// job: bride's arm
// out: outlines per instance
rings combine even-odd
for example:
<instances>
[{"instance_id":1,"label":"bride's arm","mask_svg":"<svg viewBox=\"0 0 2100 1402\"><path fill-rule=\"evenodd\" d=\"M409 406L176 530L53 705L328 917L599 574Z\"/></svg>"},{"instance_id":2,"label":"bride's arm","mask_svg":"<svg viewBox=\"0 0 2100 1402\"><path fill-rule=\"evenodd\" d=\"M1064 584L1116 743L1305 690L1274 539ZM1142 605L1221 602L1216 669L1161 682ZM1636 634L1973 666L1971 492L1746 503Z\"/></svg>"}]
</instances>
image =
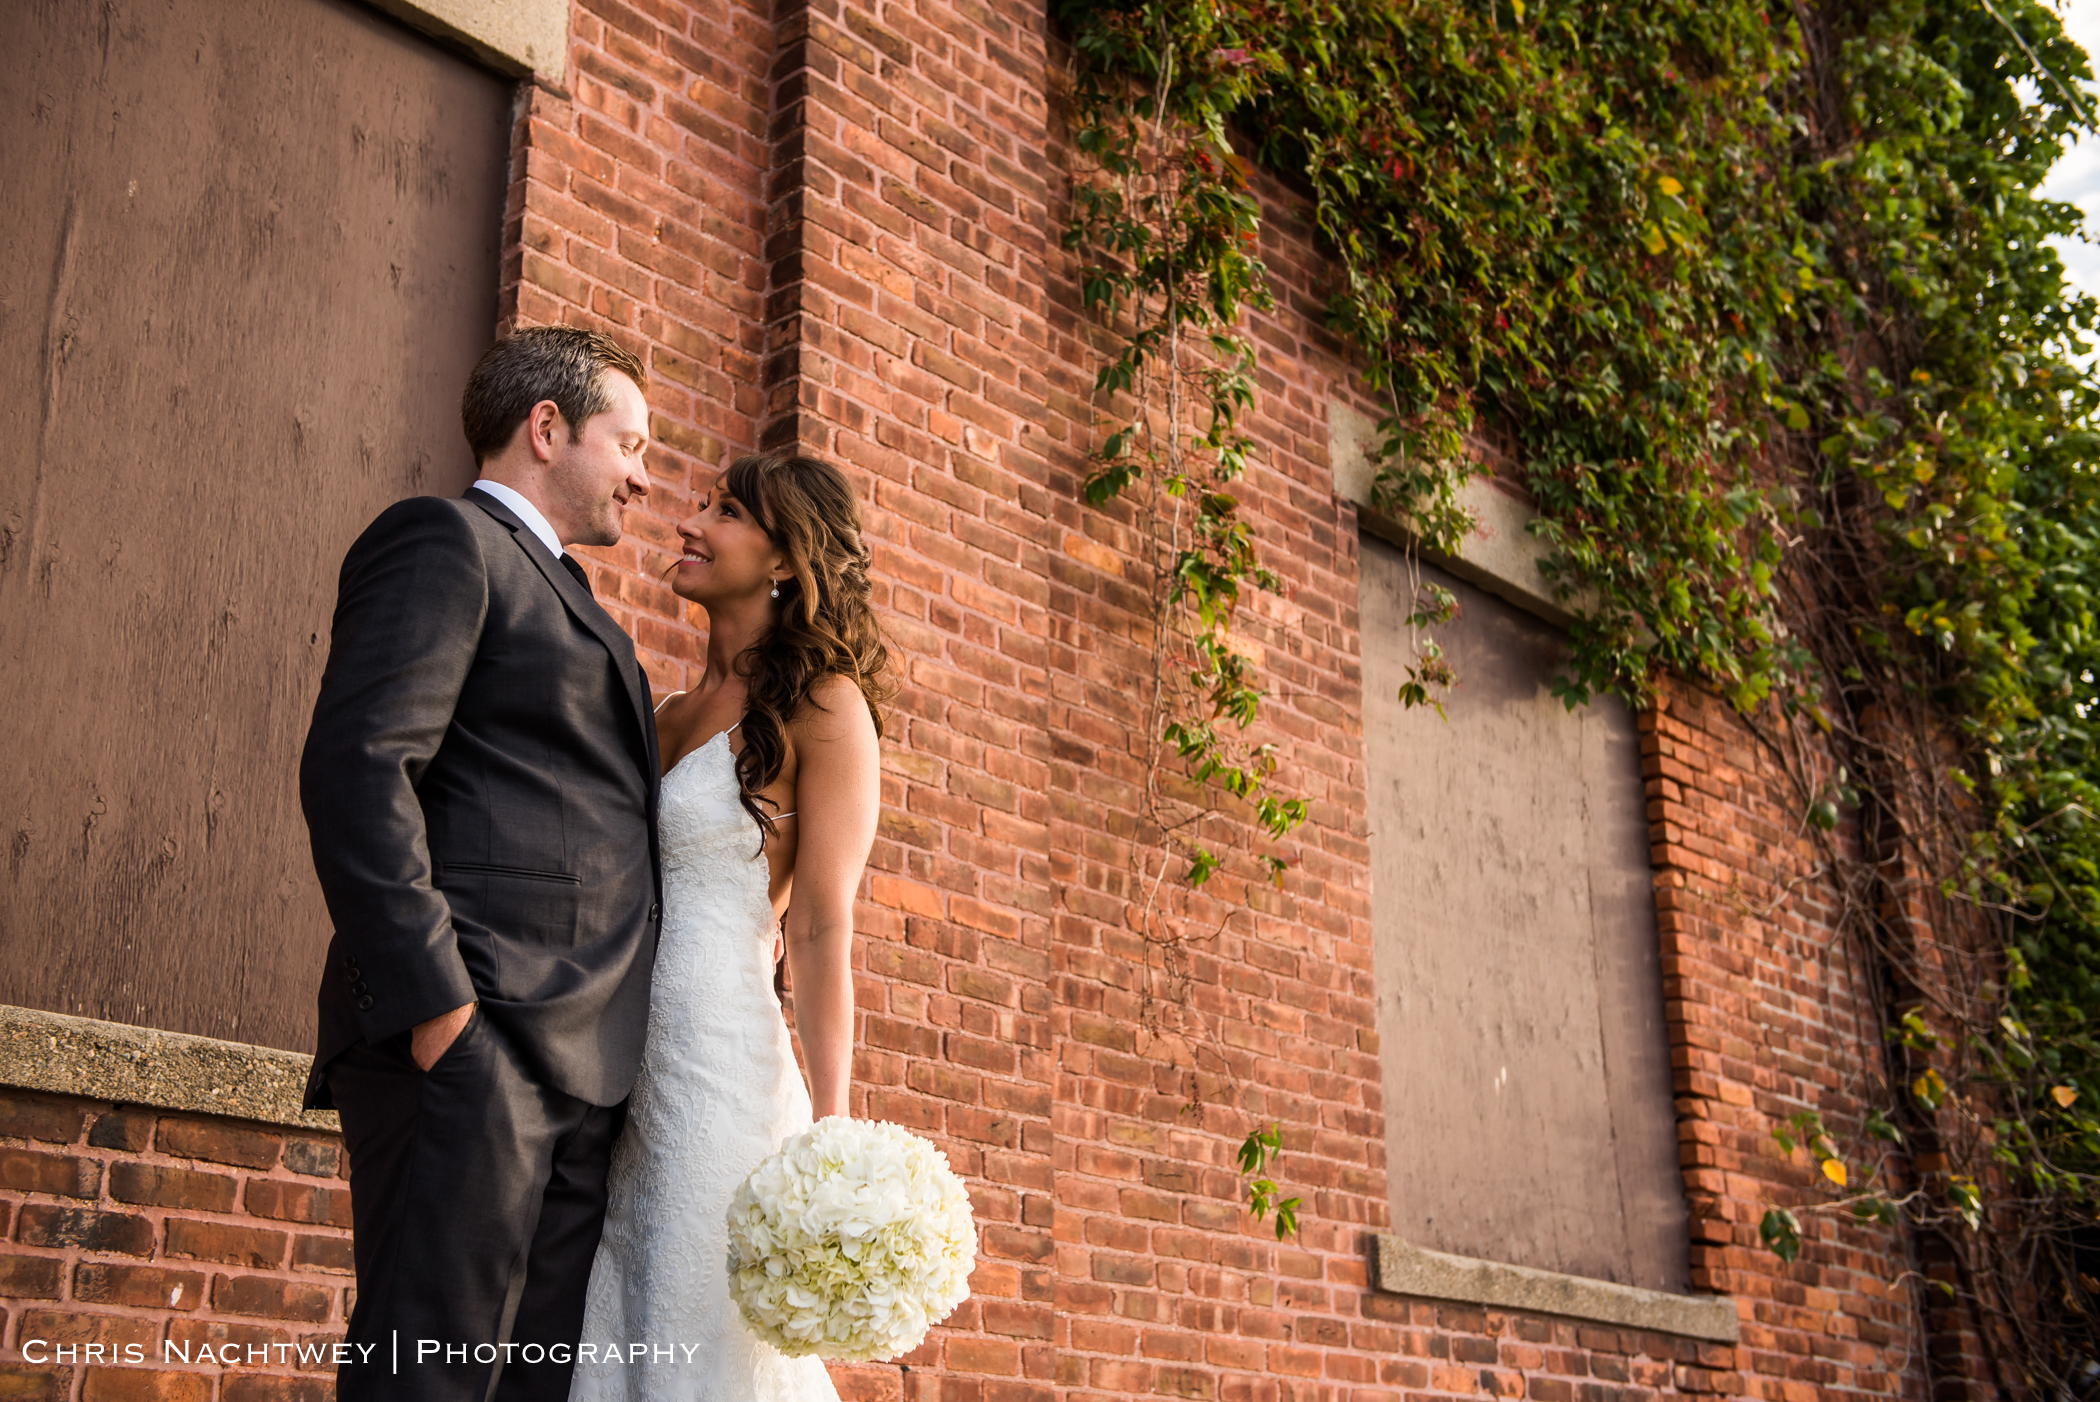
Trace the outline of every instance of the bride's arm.
<instances>
[{"instance_id":1,"label":"bride's arm","mask_svg":"<svg viewBox=\"0 0 2100 1402\"><path fill-rule=\"evenodd\" d=\"M831 676L812 691L816 705L794 724L796 855L790 901L785 920L786 955L793 986L796 1022L807 1063L814 1112L817 1117L847 1114L852 1055L854 1003L850 963L853 904L878 823L880 799L878 742L871 717L856 685L844 676Z\"/></svg>"}]
</instances>

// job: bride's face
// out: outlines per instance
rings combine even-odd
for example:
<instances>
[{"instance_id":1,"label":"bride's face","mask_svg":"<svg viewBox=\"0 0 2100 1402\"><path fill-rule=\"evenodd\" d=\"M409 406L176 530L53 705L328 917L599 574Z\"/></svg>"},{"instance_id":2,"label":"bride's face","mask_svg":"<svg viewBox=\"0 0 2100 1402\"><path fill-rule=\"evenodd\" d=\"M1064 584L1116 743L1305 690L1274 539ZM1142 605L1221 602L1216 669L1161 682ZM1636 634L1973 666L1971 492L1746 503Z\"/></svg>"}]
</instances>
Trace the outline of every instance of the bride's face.
<instances>
[{"instance_id":1,"label":"bride's face","mask_svg":"<svg viewBox=\"0 0 2100 1402\"><path fill-rule=\"evenodd\" d=\"M685 551L671 578L672 589L681 597L708 606L735 600L769 595L776 583L789 575L785 557L720 480L702 499L700 509L677 527Z\"/></svg>"}]
</instances>

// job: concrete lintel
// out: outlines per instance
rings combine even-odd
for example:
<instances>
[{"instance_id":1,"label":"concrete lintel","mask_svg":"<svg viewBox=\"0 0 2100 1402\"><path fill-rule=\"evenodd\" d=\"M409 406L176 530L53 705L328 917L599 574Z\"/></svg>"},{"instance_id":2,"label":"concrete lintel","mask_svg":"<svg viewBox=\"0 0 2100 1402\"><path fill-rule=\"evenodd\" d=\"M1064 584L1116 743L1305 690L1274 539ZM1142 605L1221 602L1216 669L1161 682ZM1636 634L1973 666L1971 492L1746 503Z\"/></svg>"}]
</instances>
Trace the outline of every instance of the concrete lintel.
<instances>
[{"instance_id":1,"label":"concrete lintel","mask_svg":"<svg viewBox=\"0 0 2100 1402\"><path fill-rule=\"evenodd\" d=\"M1739 1341L1740 1323L1735 1299L1724 1296L1686 1296L1431 1251L1408 1244L1394 1234L1380 1233L1375 1238L1376 1289L1393 1294L1537 1313L1716 1342L1733 1343Z\"/></svg>"},{"instance_id":2,"label":"concrete lintel","mask_svg":"<svg viewBox=\"0 0 2100 1402\"><path fill-rule=\"evenodd\" d=\"M569 26L569 0L366 0L374 7L440 40L459 45L493 69L515 76L539 75L558 85L565 75Z\"/></svg>"},{"instance_id":3,"label":"concrete lintel","mask_svg":"<svg viewBox=\"0 0 2100 1402\"><path fill-rule=\"evenodd\" d=\"M340 1130L334 1111L305 1111L301 1103L312 1057L303 1054L0 1004L0 1085L25 1089L327 1131Z\"/></svg>"},{"instance_id":4,"label":"concrete lintel","mask_svg":"<svg viewBox=\"0 0 2100 1402\"><path fill-rule=\"evenodd\" d=\"M1575 616L1538 568L1548 553L1550 547L1528 528L1538 513L1485 478L1474 477L1460 487L1459 500L1474 516L1476 525L1455 559L1424 550L1425 556L1466 581L1560 627L1567 628ZM1419 545L1398 523L1374 510L1371 490L1377 474L1371 458L1378 439L1376 421L1343 401L1331 399L1328 409L1329 445L1335 492L1358 505L1360 524L1366 530L1406 549Z\"/></svg>"}]
</instances>

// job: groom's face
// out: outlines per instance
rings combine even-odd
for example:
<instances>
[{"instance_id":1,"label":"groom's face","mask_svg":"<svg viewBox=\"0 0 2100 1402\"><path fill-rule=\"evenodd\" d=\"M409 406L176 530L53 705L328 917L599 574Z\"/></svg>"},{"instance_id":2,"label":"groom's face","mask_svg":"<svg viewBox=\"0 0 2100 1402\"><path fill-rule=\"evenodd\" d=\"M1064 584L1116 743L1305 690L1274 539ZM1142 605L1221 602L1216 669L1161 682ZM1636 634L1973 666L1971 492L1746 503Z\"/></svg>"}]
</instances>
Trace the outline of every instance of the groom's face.
<instances>
[{"instance_id":1,"label":"groom's face","mask_svg":"<svg viewBox=\"0 0 2100 1402\"><path fill-rule=\"evenodd\" d=\"M546 476L550 520L565 542L583 545L611 545L621 540L625 508L632 499L647 495L649 484L644 458L649 439L648 406L640 388L624 373L607 369L604 381L613 401L608 409L584 421L578 433L556 432Z\"/></svg>"}]
</instances>

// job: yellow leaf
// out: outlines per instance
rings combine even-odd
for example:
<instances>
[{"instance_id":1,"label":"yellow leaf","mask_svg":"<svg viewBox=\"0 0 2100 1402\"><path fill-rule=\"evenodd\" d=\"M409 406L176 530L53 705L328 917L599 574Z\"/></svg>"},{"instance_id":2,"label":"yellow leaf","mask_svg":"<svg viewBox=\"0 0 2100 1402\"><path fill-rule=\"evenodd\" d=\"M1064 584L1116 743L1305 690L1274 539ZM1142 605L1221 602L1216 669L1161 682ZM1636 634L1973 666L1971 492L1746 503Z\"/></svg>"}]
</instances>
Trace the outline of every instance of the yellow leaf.
<instances>
[{"instance_id":1,"label":"yellow leaf","mask_svg":"<svg viewBox=\"0 0 2100 1402\"><path fill-rule=\"evenodd\" d=\"M1660 254L1666 246L1666 238L1658 226L1651 221L1643 227L1643 241L1650 254Z\"/></svg>"},{"instance_id":2,"label":"yellow leaf","mask_svg":"<svg viewBox=\"0 0 2100 1402\"><path fill-rule=\"evenodd\" d=\"M1684 188L1679 181L1671 177L1665 176L1658 181L1658 187L1663 195L1673 197L1680 195Z\"/></svg>"},{"instance_id":3,"label":"yellow leaf","mask_svg":"<svg viewBox=\"0 0 2100 1402\"><path fill-rule=\"evenodd\" d=\"M1848 1176L1846 1166L1842 1160L1835 1158L1824 1159L1821 1165L1822 1171L1828 1179L1841 1188L1847 1186Z\"/></svg>"},{"instance_id":4,"label":"yellow leaf","mask_svg":"<svg viewBox=\"0 0 2100 1402\"><path fill-rule=\"evenodd\" d=\"M2050 1095L2060 1107L2068 1109L2074 1104L2078 1097L2078 1092L2075 1088L2068 1085L2059 1085L2051 1088Z\"/></svg>"}]
</instances>

